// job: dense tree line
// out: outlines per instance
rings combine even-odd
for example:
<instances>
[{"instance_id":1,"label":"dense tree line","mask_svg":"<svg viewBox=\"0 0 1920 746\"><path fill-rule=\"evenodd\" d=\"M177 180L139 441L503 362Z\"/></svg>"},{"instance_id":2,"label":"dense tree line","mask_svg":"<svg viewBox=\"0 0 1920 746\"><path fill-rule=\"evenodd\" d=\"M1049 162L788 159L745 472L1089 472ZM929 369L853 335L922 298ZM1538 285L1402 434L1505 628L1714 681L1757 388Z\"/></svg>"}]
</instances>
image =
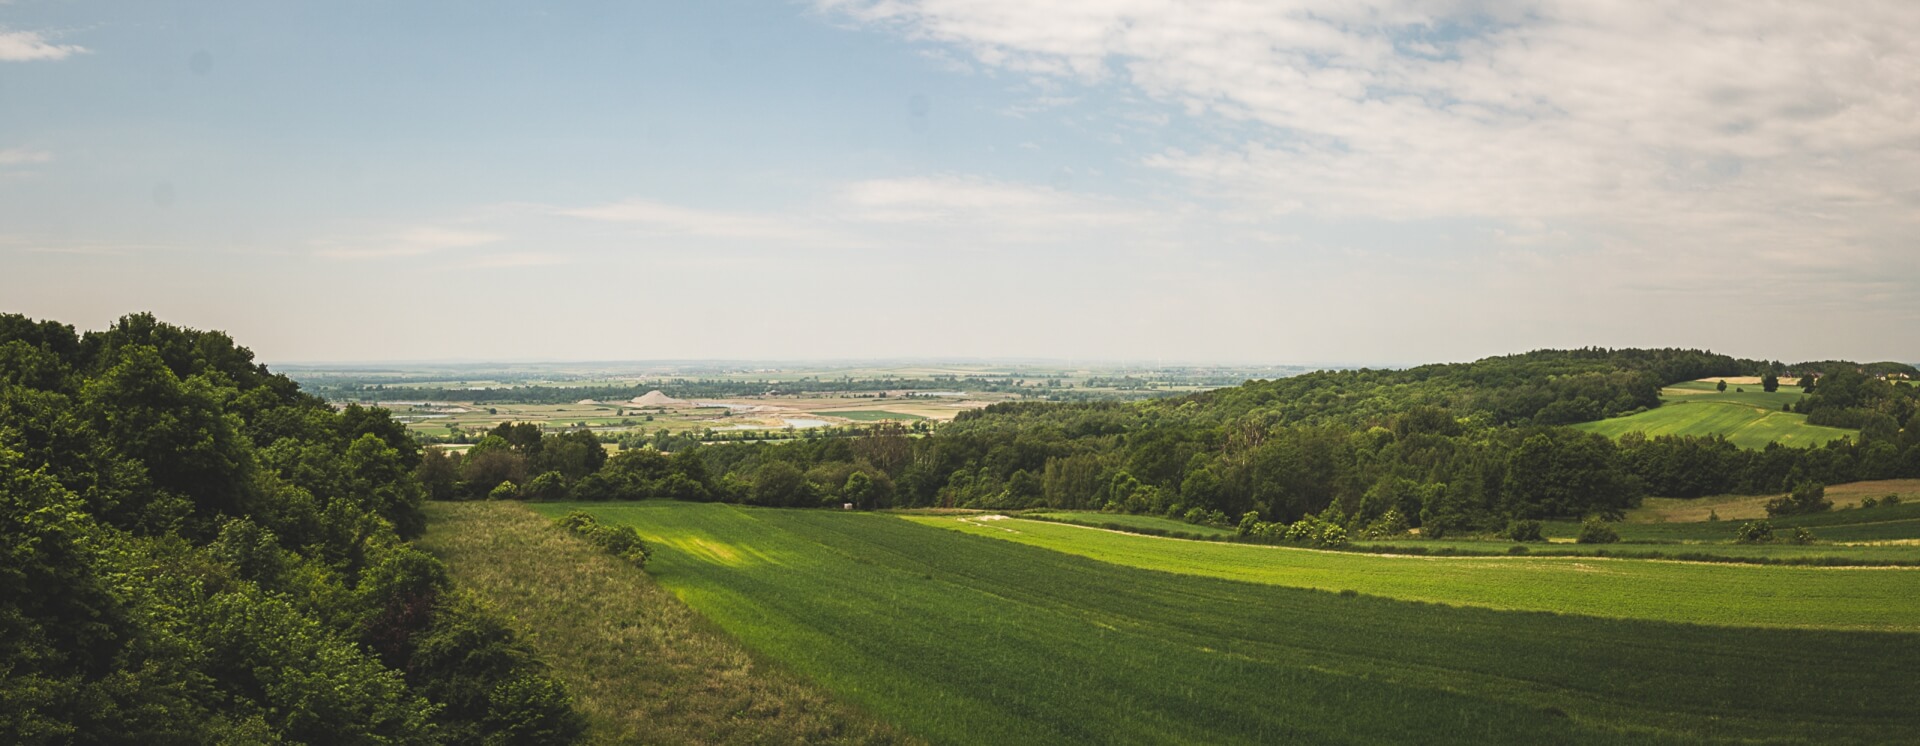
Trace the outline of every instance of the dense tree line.
<instances>
[{"instance_id":1,"label":"dense tree line","mask_svg":"<svg viewBox=\"0 0 1920 746\"><path fill-rule=\"evenodd\" d=\"M608 479L550 477L536 490L537 473L510 485L496 496L602 498L667 497L784 506L922 506L1089 509L1286 525L1310 518L1353 535L1416 526L1428 535L1505 528L1511 520L1617 516L1646 494L1677 496L1784 491L1796 483L1920 476L1920 432L1911 407L1911 389L1883 381L1859 386L1895 397L1855 397L1842 366L1830 366L1834 393L1809 397L1813 407L1869 408L1893 421L1819 448L1738 449L1722 438L1628 436L1620 442L1559 426L1658 405L1661 386L1706 377L1750 374L1787 367L1692 350L1589 350L1549 351L1409 369L1320 372L1171 399L1073 404L1010 402L963 414L924 438L891 426L861 437L805 440L783 444L680 445L670 456L653 450L624 452L606 462ZM484 497L499 488L492 473L464 465L446 484L465 483L464 496ZM531 465L539 451L527 446L520 455Z\"/></svg>"},{"instance_id":2,"label":"dense tree line","mask_svg":"<svg viewBox=\"0 0 1920 746\"><path fill-rule=\"evenodd\" d=\"M178 328L144 315L127 316L105 331L77 334L71 326L0 314L0 644L0 741L11 743L562 743L583 730L567 694L497 615L452 585L444 566L407 542L423 530L418 445L383 410L349 407L340 412L267 369L224 334Z\"/></svg>"}]
</instances>

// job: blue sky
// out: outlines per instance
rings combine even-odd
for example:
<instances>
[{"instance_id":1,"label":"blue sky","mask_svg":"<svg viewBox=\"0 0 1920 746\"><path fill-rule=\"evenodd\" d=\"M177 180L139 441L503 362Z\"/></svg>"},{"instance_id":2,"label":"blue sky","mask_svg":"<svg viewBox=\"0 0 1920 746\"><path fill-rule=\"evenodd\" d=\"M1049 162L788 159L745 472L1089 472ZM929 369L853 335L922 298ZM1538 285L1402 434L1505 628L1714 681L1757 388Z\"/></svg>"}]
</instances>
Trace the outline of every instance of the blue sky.
<instances>
[{"instance_id":1,"label":"blue sky","mask_svg":"<svg viewBox=\"0 0 1920 746\"><path fill-rule=\"evenodd\" d=\"M1920 183L1920 52L1901 30L1920 26L1910 3L1857 3L1842 13L1798 4L1338 3L887 1L632 3L352 2L322 4L0 1L0 308L97 328L134 309L233 333L269 360L781 358L997 356L1390 364L1470 358L1543 346L1683 345L1772 358L1918 359Z\"/></svg>"}]
</instances>

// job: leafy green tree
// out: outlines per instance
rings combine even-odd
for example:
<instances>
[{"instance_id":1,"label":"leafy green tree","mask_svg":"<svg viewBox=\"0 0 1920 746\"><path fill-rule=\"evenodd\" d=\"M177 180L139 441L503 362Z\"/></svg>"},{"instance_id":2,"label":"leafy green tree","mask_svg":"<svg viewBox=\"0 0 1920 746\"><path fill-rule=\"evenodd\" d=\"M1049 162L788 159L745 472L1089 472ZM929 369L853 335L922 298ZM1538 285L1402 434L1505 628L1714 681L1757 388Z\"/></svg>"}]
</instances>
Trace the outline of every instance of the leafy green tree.
<instances>
[{"instance_id":1,"label":"leafy green tree","mask_svg":"<svg viewBox=\"0 0 1920 746\"><path fill-rule=\"evenodd\" d=\"M1761 380L1763 391L1770 393L1776 392L1780 384L1778 376L1772 372L1768 372L1763 375Z\"/></svg>"},{"instance_id":2,"label":"leafy green tree","mask_svg":"<svg viewBox=\"0 0 1920 746\"><path fill-rule=\"evenodd\" d=\"M1584 522L1580 531L1576 538L1576 543L1589 544L1615 543L1621 540L1616 530L1602 519L1595 517Z\"/></svg>"}]
</instances>

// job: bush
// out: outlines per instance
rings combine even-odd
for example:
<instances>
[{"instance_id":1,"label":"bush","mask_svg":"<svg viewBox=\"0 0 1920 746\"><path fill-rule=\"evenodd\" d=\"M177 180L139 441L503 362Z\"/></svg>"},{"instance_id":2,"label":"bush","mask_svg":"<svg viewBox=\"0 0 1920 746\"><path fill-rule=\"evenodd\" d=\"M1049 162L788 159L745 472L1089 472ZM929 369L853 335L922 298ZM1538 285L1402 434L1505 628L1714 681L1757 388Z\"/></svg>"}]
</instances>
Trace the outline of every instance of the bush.
<instances>
[{"instance_id":1,"label":"bush","mask_svg":"<svg viewBox=\"0 0 1920 746\"><path fill-rule=\"evenodd\" d=\"M1787 495L1770 501L1765 505L1769 517L1774 517L1822 512L1830 509L1833 503L1825 497L1824 484L1809 481L1800 483Z\"/></svg>"},{"instance_id":2,"label":"bush","mask_svg":"<svg viewBox=\"0 0 1920 746\"><path fill-rule=\"evenodd\" d=\"M1323 547L1340 547L1348 545L1349 541L1346 530L1337 524L1329 523L1324 525L1320 533L1315 540L1316 544Z\"/></svg>"},{"instance_id":3,"label":"bush","mask_svg":"<svg viewBox=\"0 0 1920 746\"><path fill-rule=\"evenodd\" d=\"M1811 531L1803 527L1795 527L1789 541L1790 543L1798 545L1806 545L1814 542L1815 538Z\"/></svg>"},{"instance_id":4,"label":"bush","mask_svg":"<svg viewBox=\"0 0 1920 746\"><path fill-rule=\"evenodd\" d=\"M1381 539L1405 534L1409 529L1404 515L1396 509L1390 509L1364 528L1362 533L1365 538L1372 539Z\"/></svg>"},{"instance_id":5,"label":"bush","mask_svg":"<svg viewBox=\"0 0 1920 746\"><path fill-rule=\"evenodd\" d=\"M1736 542L1746 544L1770 543L1773 539L1773 529L1770 523L1766 521L1754 521L1742 525L1738 532Z\"/></svg>"},{"instance_id":6,"label":"bush","mask_svg":"<svg viewBox=\"0 0 1920 746\"><path fill-rule=\"evenodd\" d=\"M1540 542L1545 540L1542 535L1542 522L1538 520L1515 520L1510 522L1502 533L1502 537L1519 542Z\"/></svg>"},{"instance_id":7,"label":"bush","mask_svg":"<svg viewBox=\"0 0 1920 746\"><path fill-rule=\"evenodd\" d=\"M583 511L575 510L557 520L556 524L583 538L600 549L628 561L638 567L644 567L651 555L651 550L631 526L610 526L600 523L591 515Z\"/></svg>"},{"instance_id":8,"label":"bush","mask_svg":"<svg viewBox=\"0 0 1920 746\"><path fill-rule=\"evenodd\" d=\"M1901 504L1901 497L1896 494L1890 494L1881 501L1881 504L1888 506L1895 506Z\"/></svg>"},{"instance_id":9,"label":"bush","mask_svg":"<svg viewBox=\"0 0 1920 746\"><path fill-rule=\"evenodd\" d=\"M1509 548L1506 554L1513 555L1525 555L1530 553L1529 547L1523 544L1517 544Z\"/></svg>"},{"instance_id":10,"label":"bush","mask_svg":"<svg viewBox=\"0 0 1920 746\"><path fill-rule=\"evenodd\" d=\"M516 486L513 482L503 480L489 492L487 499L492 500L509 500L518 498L518 490Z\"/></svg>"},{"instance_id":11,"label":"bush","mask_svg":"<svg viewBox=\"0 0 1920 746\"><path fill-rule=\"evenodd\" d=\"M1875 508L1879 503L1878 498L1868 497L1862 499L1860 506L1862 508Z\"/></svg>"},{"instance_id":12,"label":"bush","mask_svg":"<svg viewBox=\"0 0 1920 746\"><path fill-rule=\"evenodd\" d=\"M1720 520L1716 510L1711 509L1707 520L1710 522L1716 522Z\"/></svg>"},{"instance_id":13,"label":"bush","mask_svg":"<svg viewBox=\"0 0 1920 746\"><path fill-rule=\"evenodd\" d=\"M1576 541L1577 543L1588 544L1617 543L1620 539L1618 533L1606 522L1596 517L1589 519L1584 523Z\"/></svg>"},{"instance_id":14,"label":"bush","mask_svg":"<svg viewBox=\"0 0 1920 746\"><path fill-rule=\"evenodd\" d=\"M1294 542L1306 542L1314 539L1320 533L1318 523L1309 516L1302 519L1290 525L1286 530L1284 539Z\"/></svg>"}]
</instances>

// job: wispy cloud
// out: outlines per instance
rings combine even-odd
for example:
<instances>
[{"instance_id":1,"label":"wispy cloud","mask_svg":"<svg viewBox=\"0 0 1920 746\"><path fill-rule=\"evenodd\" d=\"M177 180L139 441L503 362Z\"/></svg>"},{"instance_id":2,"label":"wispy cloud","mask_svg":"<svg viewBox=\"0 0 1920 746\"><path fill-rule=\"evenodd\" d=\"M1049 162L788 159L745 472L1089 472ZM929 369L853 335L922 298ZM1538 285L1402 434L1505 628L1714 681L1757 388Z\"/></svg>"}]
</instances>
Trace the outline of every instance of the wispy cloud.
<instances>
[{"instance_id":1,"label":"wispy cloud","mask_svg":"<svg viewBox=\"0 0 1920 746\"><path fill-rule=\"evenodd\" d=\"M0 168L47 163L53 161L53 155L47 151L27 148L0 148Z\"/></svg>"},{"instance_id":2,"label":"wispy cloud","mask_svg":"<svg viewBox=\"0 0 1920 746\"><path fill-rule=\"evenodd\" d=\"M1375 0L1352 3L1289 1L1208 4L1202 10L1176 0L1029 2L1025 0L821 0L821 9L853 22L964 54L980 65L1066 86L1116 87L1215 126L1209 145L1147 152L1142 161L1181 180L1195 194L1248 221L1294 216L1341 220L1491 220L1512 226L1493 246L1576 244L1599 248L1602 279L1683 266L1720 278L1779 283L1797 278L1835 295L1915 268L1911 238L1920 221L1920 192L1911 185L1920 160L1920 47L1905 30L1920 27L1920 4L1895 0L1831 6L1799 3L1697 2L1598 4L1576 0L1470 3ZM1565 260L1552 266L1594 280L1593 265Z\"/></svg>"},{"instance_id":3,"label":"wispy cloud","mask_svg":"<svg viewBox=\"0 0 1920 746\"><path fill-rule=\"evenodd\" d=\"M53 43L44 32L11 30L0 26L0 61L13 62L60 60L75 54L84 54L91 50L77 45L61 44Z\"/></svg>"},{"instance_id":4,"label":"wispy cloud","mask_svg":"<svg viewBox=\"0 0 1920 746\"><path fill-rule=\"evenodd\" d=\"M319 242L314 253L319 256L334 259L369 259L419 256L448 250L472 248L501 241L502 236L493 233L471 230L451 229L433 226L424 226L382 235L356 239L335 239Z\"/></svg>"}]
</instances>

